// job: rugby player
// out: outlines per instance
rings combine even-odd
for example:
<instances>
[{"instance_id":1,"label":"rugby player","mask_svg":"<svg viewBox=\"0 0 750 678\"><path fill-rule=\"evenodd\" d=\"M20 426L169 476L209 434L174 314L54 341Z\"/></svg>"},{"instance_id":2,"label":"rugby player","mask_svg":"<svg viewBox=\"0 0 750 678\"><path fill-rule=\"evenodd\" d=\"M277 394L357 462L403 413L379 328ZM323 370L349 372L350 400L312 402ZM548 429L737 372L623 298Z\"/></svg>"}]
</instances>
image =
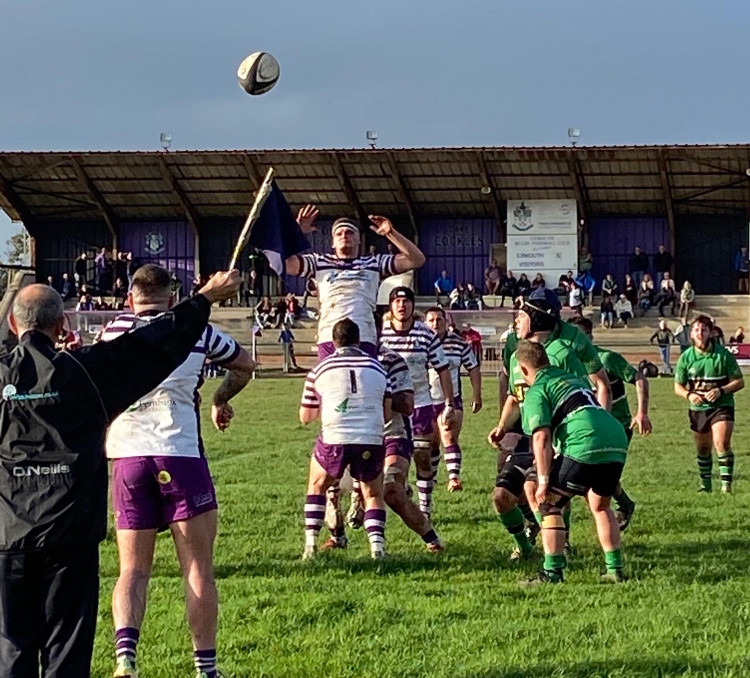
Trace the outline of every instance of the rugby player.
<instances>
[{"instance_id":1,"label":"rugby player","mask_svg":"<svg viewBox=\"0 0 750 678\"><path fill-rule=\"evenodd\" d=\"M649 405L649 384L643 373L637 370L620 354L611 350L595 346L610 381L612 392L612 414L624 426L629 444L632 439L634 430L643 436L649 435L653 429L648 413ZM617 506L617 519L622 532L629 526L636 505L619 483L613 498ZM587 317L575 317L567 321L577 326L593 341L593 322ZM632 417L625 389L625 383L633 384L636 392L637 404L636 414Z\"/></svg>"},{"instance_id":2,"label":"rugby player","mask_svg":"<svg viewBox=\"0 0 750 678\"><path fill-rule=\"evenodd\" d=\"M461 392L461 367L468 372L472 390L471 412L476 413L482 409L482 391L481 370L475 354L468 343L457 332L448 332L445 311L439 307L431 307L426 311L425 324L437 335L449 364L453 388L455 407L454 426L450 429L446 428L440 416L444 407L443 394L438 373L433 370L429 371L431 396L435 411L437 429L431 453L431 459L439 458L439 448L442 441L445 451L445 461L448 473L448 492L459 492L464 489L460 477L462 462L462 453L459 441L463 420L463 404ZM433 470L436 477L437 466Z\"/></svg>"},{"instance_id":3,"label":"rugby player","mask_svg":"<svg viewBox=\"0 0 750 678\"><path fill-rule=\"evenodd\" d=\"M397 232L390 221L385 217L370 215L371 230L387 239L398 250L397 254L373 254L360 256L360 229L356 220L349 218L338 218L332 225L333 254L310 253L289 257L286 261L286 272L291 275L314 278L317 285L320 310L318 329L318 357L320 361L335 351L332 341L332 329L336 322L344 318L350 318L359 326L361 339L360 348L375 358L377 354L377 339L373 316L376 306L378 288L382 279L421 267L425 261L424 255L413 243ZM298 221L303 232L309 233L315 230L314 223L319 211L312 205L307 205L298 212Z\"/></svg>"},{"instance_id":4,"label":"rugby player","mask_svg":"<svg viewBox=\"0 0 750 678\"><path fill-rule=\"evenodd\" d=\"M619 481L626 457L627 439L624 429L616 419L597 402L587 381L551 365L544 347L539 343L524 341L517 346L516 358L527 385L522 416L524 434L531 436L538 483L536 494L542 516L542 538L545 554L543 570L527 584L558 583L563 581L566 558L564 554L565 533L562 511L574 495L585 495L595 520L599 540L605 555L606 572L601 581L616 583L624 580L619 528L610 501ZM554 458L553 443L560 451Z\"/></svg>"},{"instance_id":5,"label":"rugby player","mask_svg":"<svg viewBox=\"0 0 750 678\"><path fill-rule=\"evenodd\" d=\"M710 337L715 325L709 316L699 315L692 323L690 335L692 346L681 354L675 369L675 393L689 401L689 419L697 450L697 461L700 478L699 492L712 492L712 445L717 451L722 493L732 493L734 457L731 447L731 438L734 426L734 394L744 388L744 380L740 369L733 355Z\"/></svg>"},{"instance_id":6,"label":"rugby player","mask_svg":"<svg viewBox=\"0 0 750 678\"><path fill-rule=\"evenodd\" d=\"M433 469L437 464L431 460L431 450L434 433L434 411L428 372L430 368L436 371L443 395L444 409L441 416L446 429L450 430L454 424L454 395L448 360L435 333L423 323L414 320L415 300L413 291L409 287L400 286L391 290L389 297L390 321L384 324L381 340L382 345L400 355L407 363L414 388L414 410L411 416L411 423L414 445L413 455L416 471L419 508L426 517L431 520L434 480Z\"/></svg>"},{"instance_id":7,"label":"rugby player","mask_svg":"<svg viewBox=\"0 0 750 678\"><path fill-rule=\"evenodd\" d=\"M230 337L209 324L187 360L154 390L116 418L109 428L106 443L106 454L112 461L112 497L120 565L120 573L113 592L112 609L115 628L116 678L136 678L136 649L144 616L157 532L169 527L185 581L187 619L193 642L196 673L198 677L213 678L219 675L216 666L216 633L218 617L218 597L213 574L213 550L217 527L217 502L200 435L197 406L205 359L227 368L227 374L213 396L212 421L218 430L226 430L234 414L229 401L247 385L255 366L249 354ZM173 305L169 271L149 263L135 272L129 297L131 312L121 315L105 328L101 340L109 341L144 324Z\"/></svg>"},{"instance_id":8,"label":"rugby player","mask_svg":"<svg viewBox=\"0 0 750 678\"><path fill-rule=\"evenodd\" d=\"M308 374L299 411L300 421L306 425L321 417L321 430L312 454L305 508L305 544L303 559L315 557L317 537L324 523L327 490L336 480L340 480L348 466L352 478L358 480L365 504L364 524L370 544L371 556L377 560L385 556L384 534L386 514L383 493L383 469L385 454L383 435L385 421L391 419L391 393L386 372L377 361L360 348L359 328L353 320L346 318L333 325L332 336L336 350L332 355L324 359Z\"/></svg>"}]
</instances>

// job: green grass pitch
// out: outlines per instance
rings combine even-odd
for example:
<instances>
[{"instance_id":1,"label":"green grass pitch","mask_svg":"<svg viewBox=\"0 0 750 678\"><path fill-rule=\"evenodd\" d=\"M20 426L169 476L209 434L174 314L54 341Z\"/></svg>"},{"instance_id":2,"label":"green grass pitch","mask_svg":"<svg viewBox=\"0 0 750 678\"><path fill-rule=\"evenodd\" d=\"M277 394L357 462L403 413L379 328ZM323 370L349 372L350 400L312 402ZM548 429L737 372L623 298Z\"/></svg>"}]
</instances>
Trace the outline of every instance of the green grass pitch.
<instances>
[{"instance_id":1,"label":"green grass pitch","mask_svg":"<svg viewBox=\"0 0 750 678\"><path fill-rule=\"evenodd\" d=\"M625 486L639 506L624 539L625 566L632 580L616 587L597 583L604 564L590 517L580 499L574 505L572 540L575 549L564 585L529 591L519 588L516 581L538 569L540 558L519 567L508 563L512 542L492 511L489 498L495 475L495 454L484 440L497 417L496 380L485 380L485 409L475 417L467 413L462 439L465 492L447 494L443 465L435 495L436 527L449 548L438 557L427 554L420 541L390 512L386 532L389 559L382 563L371 562L364 532L351 532L349 550L323 554L314 562L302 563L303 509L309 454L317 429L297 424L297 407L302 380L273 379L254 381L235 401L236 418L227 433L214 432L204 411L205 443L220 501L220 523L215 562L221 600L219 647L220 666L227 676L413 678L449 678L696 676L747 677L750 673L750 582L747 519L750 502L750 434L745 424L750 398L744 391L738 398L738 429L734 439L737 479L734 496L696 494L698 479L685 402L673 396L671 380L652 380L653 436L634 440L624 476ZM141 678L193 676L191 648L184 616L182 583L169 536L160 535L139 655ZM110 676L113 666L110 595L118 570L113 530L102 547L102 586L93 675ZM206 404L217 382L209 382L202 393Z\"/></svg>"}]
</instances>

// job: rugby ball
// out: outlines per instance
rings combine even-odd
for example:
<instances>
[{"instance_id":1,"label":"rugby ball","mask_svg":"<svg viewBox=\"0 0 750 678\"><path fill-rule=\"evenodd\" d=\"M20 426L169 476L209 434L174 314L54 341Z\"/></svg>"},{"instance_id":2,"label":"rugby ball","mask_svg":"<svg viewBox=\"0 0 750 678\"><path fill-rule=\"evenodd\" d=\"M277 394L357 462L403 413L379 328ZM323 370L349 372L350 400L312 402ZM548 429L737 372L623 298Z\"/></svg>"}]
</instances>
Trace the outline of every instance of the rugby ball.
<instances>
[{"instance_id":1,"label":"rugby ball","mask_svg":"<svg viewBox=\"0 0 750 678\"><path fill-rule=\"evenodd\" d=\"M239 86L250 95L259 95L267 92L275 86L280 76L280 68L278 62L271 54L264 52L255 52L244 59L240 64L237 73Z\"/></svg>"}]
</instances>

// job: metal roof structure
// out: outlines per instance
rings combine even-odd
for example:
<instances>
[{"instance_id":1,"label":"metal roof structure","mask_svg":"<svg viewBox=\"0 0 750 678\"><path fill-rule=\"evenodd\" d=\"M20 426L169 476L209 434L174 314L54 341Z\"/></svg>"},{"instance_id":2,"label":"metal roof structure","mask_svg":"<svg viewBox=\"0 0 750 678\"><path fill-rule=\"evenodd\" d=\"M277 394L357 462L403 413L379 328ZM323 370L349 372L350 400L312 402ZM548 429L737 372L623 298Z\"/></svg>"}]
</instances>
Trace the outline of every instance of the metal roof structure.
<instances>
[{"instance_id":1,"label":"metal roof structure","mask_svg":"<svg viewBox=\"0 0 750 678\"><path fill-rule=\"evenodd\" d=\"M196 226L205 219L244 217L267 167L274 166L278 183L293 207L314 201L325 215L376 213L407 218L416 231L418 220L434 217L492 217L503 223L505 200L576 198L582 218L610 215L667 216L673 226L675 214L750 214L750 145L683 146L419 148L415 149L248 150L116 152L0 152L0 207L13 219L29 224L62 221L103 220L114 234L120 221L184 219Z\"/></svg>"}]
</instances>

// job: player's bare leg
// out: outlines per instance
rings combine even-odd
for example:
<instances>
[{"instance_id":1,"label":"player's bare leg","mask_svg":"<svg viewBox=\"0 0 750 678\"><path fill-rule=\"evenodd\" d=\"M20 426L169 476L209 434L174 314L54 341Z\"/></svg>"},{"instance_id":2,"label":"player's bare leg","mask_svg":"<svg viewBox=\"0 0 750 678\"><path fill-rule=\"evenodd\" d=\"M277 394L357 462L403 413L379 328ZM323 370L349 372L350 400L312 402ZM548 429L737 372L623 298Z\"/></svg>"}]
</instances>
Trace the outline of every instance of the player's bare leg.
<instances>
[{"instance_id":1,"label":"player's bare leg","mask_svg":"<svg viewBox=\"0 0 750 678\"><path fill-rule=\"evenodd\" d=\"M459 436L462 428L463 420L463 410L456 409L454 412L454 423L451 429L447 429L442 417L438 418L437 425L441 441L444 447L445 461L448 474L448 492L459 492L463 490L463 486L460 477L462 465L462 452L459 443Z\"/></svg>"},{"instance_id":2,"label":"player's bare leg","mask_svg":"<svg viewBox=\"0 0 750 678\"><path fill-rule=\"evenodd\" d=\"M595 521L599 540L604 553L607 572L601 580L610 583L616 583L624 580L623 569L623 562L620 537L620 530L615 513L611 508L611 497L603 497L590 490L587 495L587 501Z\"/></svg>"},{"instance_id":3,"label":"player's bare leg","mask_svg":"<svg viewBox=\"0 0 750 678\"><path fill-rule=\"evenodd\" d=\"M303 554L303 559L309 559L315 556L317 538L325 522L326 492L336 479L327 473L320 463L313 457L311 458L307 493L305 504L305 548Z\"/></svg>"}]
</instances>

